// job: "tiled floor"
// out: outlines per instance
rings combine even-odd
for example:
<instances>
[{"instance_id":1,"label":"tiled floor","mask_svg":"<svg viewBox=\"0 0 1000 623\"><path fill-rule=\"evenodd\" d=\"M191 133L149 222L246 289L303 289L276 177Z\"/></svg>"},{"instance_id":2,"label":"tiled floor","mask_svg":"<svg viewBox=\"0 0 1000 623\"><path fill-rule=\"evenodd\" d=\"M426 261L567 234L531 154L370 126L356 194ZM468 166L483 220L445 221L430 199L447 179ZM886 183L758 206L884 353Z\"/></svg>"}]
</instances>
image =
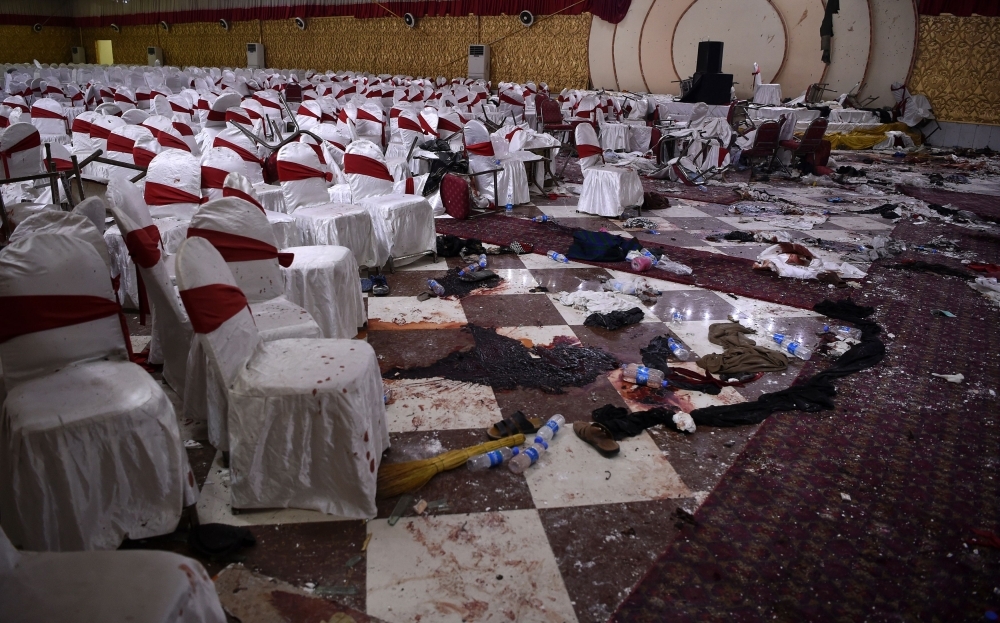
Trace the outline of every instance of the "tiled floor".
<instances>
[{"instance_id":1,"label":"tiled floor","mask_svg":"<svg viewBox=\"0 0 1000 623\"><path fill-rule=\"evenodd\" d=\"M380 501L378 518L368 522L346 521L313 512L290 510L233 513L228 502L228 472L204 439L204 427L189 421L183 430L201 443L188 449L201 485L200 520L253 526L259 545L245 551L245 566L297 586L337 586L340 601L389 622L604 621L717 482L757 427L729 429L701 428L691 436L656 427L622 442L620 455L608 460L574 436L569 425L553 440L549 452L522 476L502 468L476 474L463 468L439 475L413 496L427 501L448 500L446 509L415 517L411 509L392 527L387 520L397 499ZM657 336L674 335L698 355L722 351L706 339L708 327L737 311L749 315L765 330L807 337L823 321L813 312L665 281L649 280L662 294L641 323L614 332L582 326L586 314L559 304L558 292L600 289L600 278L634 277L582 263L561 264L531 253L523 256L491 256L490 265L503 279L500 286L460 298L417 300L427 281L462 263L458 258L418 261L389 276L390 296L366 299L369 321L366 337L377 353L391 397L387 410L392 447L382 461L397 462L419 459L486 441L485 428L518 410L533 418L562 413L569 423L590 419L593 410L608 403L638 411L660 404L685 410L746 400L789 386L803 367L797 360L783 373L772 373L743 388L726 388L717 396L679 390L656 400L623 383L617 369L585 385L551 393L529 388L501 389L442 378L395 379L392 371L426 367L452 353L468 351L476 346L466 324L488 327L533 349L566 343L603 349L622 362L641 362L639 350ZM767 227L734 214L732 207L671 198L671 208L643 213L655 222L660 235L632 229L630 235L664 244L754 258L766 244L705 241L706 235ZM771 187L774 195L817 213L830 209L827 220L809 231L789 231L794 239L821 238L835 257L891 229L892 223L876 215L841 215L849 211L825 201L827 190L786 183ZM516 208L516 216L550 215L562 224L625 233L620 222L575 213L575 198L537 199L535 204ZM837 189L836 194L853 201L852 210L880 205L888 200ZM766 335L758 343L773 348ZM549 292L531 293L540 285ZM693 363L677 364L697 371Z\"/></svg>"}]
</instances>

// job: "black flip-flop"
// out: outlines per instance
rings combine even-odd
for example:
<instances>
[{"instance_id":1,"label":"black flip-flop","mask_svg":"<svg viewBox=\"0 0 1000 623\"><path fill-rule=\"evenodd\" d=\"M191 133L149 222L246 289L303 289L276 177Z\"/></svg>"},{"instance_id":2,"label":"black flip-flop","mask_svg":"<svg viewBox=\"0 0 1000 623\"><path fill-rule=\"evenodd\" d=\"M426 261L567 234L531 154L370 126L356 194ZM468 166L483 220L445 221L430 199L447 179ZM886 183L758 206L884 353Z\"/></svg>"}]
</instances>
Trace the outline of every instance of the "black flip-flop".
<instances>
[{"instance_id":1,"label":"black flip-flop","mask_svg":"<svg viewBox=\"0 0 1000 623\"><path fill-rule=\"evenodd\" d=\"M500 439L520 433L526 435L536 433L543 424L542 418L527 418L521 411L517 411L508 419L504 419L498 422L487 430L487 435L492 439Z\"/></svg>"}]
</instances>

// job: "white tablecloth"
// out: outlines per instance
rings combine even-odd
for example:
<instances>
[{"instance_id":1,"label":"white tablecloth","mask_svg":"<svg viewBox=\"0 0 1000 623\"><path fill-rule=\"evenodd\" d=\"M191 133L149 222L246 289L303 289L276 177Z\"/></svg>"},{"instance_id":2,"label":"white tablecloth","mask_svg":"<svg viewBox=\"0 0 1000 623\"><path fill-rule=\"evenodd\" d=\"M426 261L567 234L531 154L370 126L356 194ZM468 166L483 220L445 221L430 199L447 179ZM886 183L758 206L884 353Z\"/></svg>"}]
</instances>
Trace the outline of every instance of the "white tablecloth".
<instances>
[{"instance_id":1,"label":"white tablecloth","mask_svg":"<svg viewBox=\"0 0 1000 623\"><path fill-rule=\"evenodd\" d=\"M617 123L608 123L600 125L600 141L602 149L616 151L630 151L629 125Z\"/></svg>"},{"instance_id":2,"label":"white tablecloth","mask_svg":"<svg viewBox=\"0 0 1000 623\"><path fill-rule=\"evenodd\" d=\"M755 121L773 120L777 121L783 114L787 120L782 129L779 140L790 140L794 135L795 131L805 129L796 127L800 124L805 124L805 126L820 115L820 111L803 108L773 107L752 108L748 109L749 117Z\"/></svg>"},{"instance_id":3,"label":"white tablecloth","mask_svg":"<svg viewBox=\"0 0 1000 623\"><path fill-rule=\"evenodd\" d=\"M875 113L869 111L854 109L831 109L829 117L829 123L850 123L875 124L879 121Z\"/></svg>"},{"instance_id":4,"label":"white tablecloth","mask_svg":"<svg viewBox=\"0 0 1000 623\"><path fill-rule=\"evenodd\" d=\"M753 99L754 103L766 106L780 106L782 97L781 84L761 84L756 87Z\"/></svg>"},{"instance_id":5,"label":"white tablecloth","mask_svg":"<svg viewBox=\"0 0 1000 623\"><path fill-rule=\"evenodd\" d=\"M325 338L351 339L357 335L359 327L363 326L367 319L359 279L359 267L350 249L342 246L300 246L285 248L281 251L294 254L294 259L290 267L281 269L285 277L285 296L291 301L307 310L320 327Z\"/></svg>"},{"instance_id":6,"label":"white tablecloth","mask_svg":"<svg viewBox=\"0 0 1000 623\"><path fill-rule=\"evenodd\" d=\"M662 102L658 104L659 112L659 116L661 120L671 119L675 121L685 122L689 120L693 109L696 103L685 103L676 101L670 102ZM709 110L708 116L724 118L728 116L729 108L729 104L725 105L712 105L708 106Z\"/></svg>"}]
</instances>

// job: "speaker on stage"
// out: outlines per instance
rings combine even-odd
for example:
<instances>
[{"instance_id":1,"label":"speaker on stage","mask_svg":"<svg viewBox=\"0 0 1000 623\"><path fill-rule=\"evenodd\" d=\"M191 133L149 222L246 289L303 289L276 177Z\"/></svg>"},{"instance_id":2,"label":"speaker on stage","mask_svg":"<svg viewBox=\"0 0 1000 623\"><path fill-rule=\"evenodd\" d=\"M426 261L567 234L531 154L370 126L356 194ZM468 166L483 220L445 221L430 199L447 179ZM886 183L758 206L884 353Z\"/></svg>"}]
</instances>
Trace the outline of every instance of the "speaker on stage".
<instances>
[{"instance_id":1,"label":"speaker on stage","mask_svg":"<svg viewBox=\"0 0 1000 623\"><path fill-rule=\"evenodd\" d=\"M695 73L704 74L721 73L724 42L716 41L700 41L698 47L697 68Z\"/></svg>"}]
</instances>

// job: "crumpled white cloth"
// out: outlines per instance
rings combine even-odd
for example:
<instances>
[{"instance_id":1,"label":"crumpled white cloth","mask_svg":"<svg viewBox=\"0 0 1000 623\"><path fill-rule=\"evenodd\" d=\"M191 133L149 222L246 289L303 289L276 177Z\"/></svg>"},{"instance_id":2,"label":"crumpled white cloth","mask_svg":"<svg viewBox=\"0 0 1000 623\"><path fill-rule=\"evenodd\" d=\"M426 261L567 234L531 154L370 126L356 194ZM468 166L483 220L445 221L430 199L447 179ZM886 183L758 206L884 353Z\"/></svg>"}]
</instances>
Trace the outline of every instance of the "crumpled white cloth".
<instances>
[{"instance_id":1,"label":"crumpled white cloth","mask_svg":"<svg viewBox=\"0 0 1000 623\"><path fill-rule=\"evenodd\" d=\"M577 210L580 212L602 216L619 217L627 206L641 206L643 202L643 189L637 173L633 169L607 165L595 165L584 170L584 183Z\"/></svg>"},{"instance_id":2,"label":"crumpled white cloth","mask_svg":"<svg viewBox=\"0 0 1000 623\"><path fill-rule=\"evenodd\" d=\"M787 263L790 254L782 253L780 245L774 245L761 252L756 260L774 270L780 277L802 279L816 279L819 273L826 272L835 272L842 278L858 279L863 277L867 274L855 266L846 262L841 263L826 261L816 258L812 260L808 266L795 265Z\"/></svg>"},{"instance_id":3,"label":"crumpled white cloth","mask_svg":"<svg viewBox=\"0 0 1000 623\"><path fill-rule=\"evenodd\" d=\"M970 287L986 296L995 305L1000 306L1000 285L997 278L978 277L973 283L969 283Z\"/></svg>"},{"instance_id":4,"label":"crumpled white cloth","mask_svg":"<svg viewBox=\"0 0 1000 623\"><path fill-rule=\"evenodd\" d=\"M590 313L608 313L614 311L625 311L638 307L642 308L641 301L636 297L617 292L601 291L576 291L560 293L558 300L561 304L582 311Z\"/></svg>"}]
</instances>

